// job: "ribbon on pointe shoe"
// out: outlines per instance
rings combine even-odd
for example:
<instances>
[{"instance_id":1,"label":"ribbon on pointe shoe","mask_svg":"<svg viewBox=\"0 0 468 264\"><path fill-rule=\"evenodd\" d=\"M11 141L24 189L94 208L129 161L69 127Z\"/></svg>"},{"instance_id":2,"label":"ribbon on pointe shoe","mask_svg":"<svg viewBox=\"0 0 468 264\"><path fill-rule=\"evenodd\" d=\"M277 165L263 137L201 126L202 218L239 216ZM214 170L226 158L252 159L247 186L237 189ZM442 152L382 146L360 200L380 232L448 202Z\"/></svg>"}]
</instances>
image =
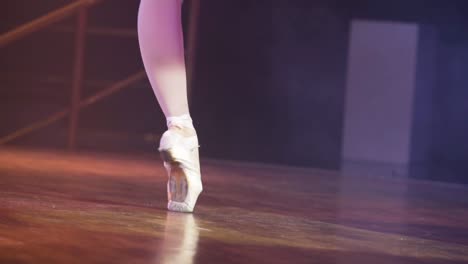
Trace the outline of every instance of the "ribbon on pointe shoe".
<instances>
[{"instance_id":1,"label":"ribbon on pointe shoe","mask_svg":"<svg viewBox=\"0 0 468 264\"><path fill-rule=\"evenodd\" d=\"M194 129L193 122L193 121L190 115L188 114L185 114L177 116L172 116L166 117L167 125L168 128L172 126L176 126L182 129L183 128L185 127Z\"/></svg>"}]
</instances>

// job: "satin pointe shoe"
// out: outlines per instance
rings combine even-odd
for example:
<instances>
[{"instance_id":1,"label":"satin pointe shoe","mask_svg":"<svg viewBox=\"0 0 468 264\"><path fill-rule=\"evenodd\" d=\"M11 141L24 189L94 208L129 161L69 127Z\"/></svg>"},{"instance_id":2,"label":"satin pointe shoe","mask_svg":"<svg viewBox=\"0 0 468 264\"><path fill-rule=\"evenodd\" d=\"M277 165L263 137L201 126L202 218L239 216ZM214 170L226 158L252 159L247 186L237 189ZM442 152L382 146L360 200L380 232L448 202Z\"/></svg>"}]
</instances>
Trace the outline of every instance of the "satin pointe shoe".
<instances>
[{"instance_id":1,"label":"satin pointe shoe","mask_svg":"<svg viewBox=\"0 0 468 264\"><path fill-rule=\"evenodd\" d=\"M167 189L168 201L167 207L169 211L182 212L189 213L193 211L199 195L203 189L202 185L198 150L199 146L197 136L184 136L173 130L168 130L162 134L160 142L159 151L166 171L168 175Z\"/></svg>"}]
</instances>

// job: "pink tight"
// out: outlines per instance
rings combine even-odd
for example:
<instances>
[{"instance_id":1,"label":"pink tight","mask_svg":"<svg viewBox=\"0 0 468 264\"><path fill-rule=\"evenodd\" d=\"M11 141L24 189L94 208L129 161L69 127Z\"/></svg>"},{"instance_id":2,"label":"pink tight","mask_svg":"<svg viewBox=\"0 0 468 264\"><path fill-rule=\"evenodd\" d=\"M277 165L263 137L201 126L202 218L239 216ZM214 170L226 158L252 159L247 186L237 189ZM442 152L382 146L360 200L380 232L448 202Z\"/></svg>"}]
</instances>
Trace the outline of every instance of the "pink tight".
<instances>
[{"instance_id":1,"label":"pink tight","mask_svg":"<svg viewBox=\"0 0 468 264\"><path fill-rule=\"evenodd\" d=\"M153 89L160 106L166 118L173 116L189 115L189 111L187 93L187 83L181 21L181 0L141 0L138 15L138 38L144 66Z\"/></svg>"}]
</instances>

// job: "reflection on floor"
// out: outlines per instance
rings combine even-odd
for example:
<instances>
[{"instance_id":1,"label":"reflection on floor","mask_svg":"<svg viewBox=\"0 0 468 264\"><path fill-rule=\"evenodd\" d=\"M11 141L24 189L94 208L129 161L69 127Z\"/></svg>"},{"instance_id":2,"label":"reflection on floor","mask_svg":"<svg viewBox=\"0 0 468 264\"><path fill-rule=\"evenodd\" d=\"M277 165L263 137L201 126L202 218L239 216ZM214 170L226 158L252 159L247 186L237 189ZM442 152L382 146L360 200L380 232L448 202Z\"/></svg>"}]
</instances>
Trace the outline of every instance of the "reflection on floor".
<instances>
[{"instance_id":1,"label":"reflection on floor","mask_svg":"<svg viewBox=\"0 0 468 264\"><path fill-rule=\"evenodd\" d=\"M79 154L11 149L1 149L0 154L0 263L423 263L468 263L468 186L397 179L384 179L343 175L336 172L245 163L202 160L204 189L194 214L170 213L166 211L165 175L158 156L138 157L83 153Z\"/></svg>"}]
</instances>

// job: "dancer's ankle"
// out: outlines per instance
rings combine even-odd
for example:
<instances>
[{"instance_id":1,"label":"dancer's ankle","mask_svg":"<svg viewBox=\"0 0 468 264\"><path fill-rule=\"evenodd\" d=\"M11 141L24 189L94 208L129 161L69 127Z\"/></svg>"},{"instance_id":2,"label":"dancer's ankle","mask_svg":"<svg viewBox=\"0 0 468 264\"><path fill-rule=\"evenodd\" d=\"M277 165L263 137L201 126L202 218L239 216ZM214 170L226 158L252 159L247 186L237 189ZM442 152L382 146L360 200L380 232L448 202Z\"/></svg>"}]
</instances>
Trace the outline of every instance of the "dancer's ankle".
<instances>
[{"instance_id":1,"label":"dancer's ankle","mask_svg":"<svg viewBox=\"0 0 468 264\"><path fill-rule=\"evenodd\" d=\"M170 116L166 117L167 125L168 129L171 130L175 131L185 136L192 136L196 135L196 133L195 128L194 128L192 119L189 113L184 114L175 116Z\"/></svg>"},{"instance_id":2,"label":"dancer's ankle","mask_svg":"<svg viewBox=\"0 0 468 264\"><path fill-rule=\"evenodd\" d=\"M182 127L173 125L168 127L169 130L174 131L186 137L192 136L196 136L197 134L195 129L194 128L186 127Z\"/></svg>"}]
</instances>

